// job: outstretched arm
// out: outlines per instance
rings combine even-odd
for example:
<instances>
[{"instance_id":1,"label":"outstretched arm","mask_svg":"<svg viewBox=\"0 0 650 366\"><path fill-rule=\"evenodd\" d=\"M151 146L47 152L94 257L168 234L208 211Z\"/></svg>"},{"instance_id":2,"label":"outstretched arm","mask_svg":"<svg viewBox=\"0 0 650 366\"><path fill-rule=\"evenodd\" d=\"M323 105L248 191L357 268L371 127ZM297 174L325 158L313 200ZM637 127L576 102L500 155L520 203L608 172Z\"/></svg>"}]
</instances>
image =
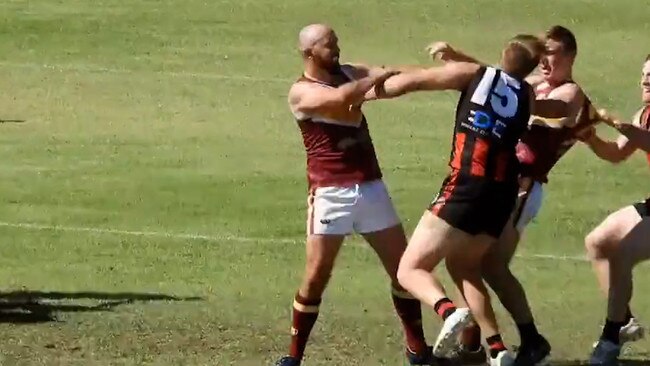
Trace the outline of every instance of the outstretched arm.
<instances>
[{"instance_id":1,"label":"outstretched arm","mask_svg":"<svg viewBox=\"0 0 650 366\"><path fill-rule=\"evenodd\" d=\"M458 49L452 47L448 43L444 42L434 42L427 47L427 50L432 58L434 60L438 59L445 62L465 62L478 64L482 65L487 66L487 64L478 60L474 57L469 55Z\"/></svg>"},{"instance_id":2,"label":"outstretched arm","mask_svg":"<svg viewBox=\"0 0 650 366\"><path fill-rule=\"evenodd\" d=\"M309 114L344 105L344 106L357 105L363 102L365 94L378 83L382 83L389 77L396 74L394 72L388 71L373 73L365 77L344 84L336 88L324 87L316 84L299 82L293 85L289 93L289 103L294 111Z\"/></svg>"},{"instance_id":3,"label":"outstretched arm","mask_svg":"<svg viewBox=\"0 0 650 366\"><path fill-rule=\"evenodd\" d=\"M602 109L598 111L598 113L603 121L609 125L615 128L624 136L628 139L631 145L648 153L650 153L650 131L639 126L647 126L649 121L642 119L650 117L641 112L640 112L633 117L633 123L628 123L620 121L619 119L610 114L606 110Z\"/></svg>"},{"instance_id":4,"label":"outstretched arm","mask_svg":"<svg viewBox=\"0 0 650 366\"><path fill-rule=\"evenodd\" d=\"M364 64L356 63L350 63L342 65L343 70L350 72L354 79L358 79L379 73L386 72L386 70L390 70L394 72L409 72L414 71L421 70L426 68L426 66L416 65L400 65L378 66L373 66Z\"/></svg>"},{"instance_id":5,"label":"outstretched arm","mask_svg":"<svg viewBox=\"0 0 650 366\"><path fill-rule=\"evenodd\" d=\"M440 67L436 67L410 72L403 73L388 78L385 82L376 84L374 91L377 98L386 99L417 91L448 90L464 90L480 67L480 65L469 63L457 62L459 63L449 63Z\"/></svg>"},{"instance_id":6,"label":"outstretched arm","mask_svg":"<svg viewBox=\"0 0 650 366\"><path fill-rule=\"evenodd\" d=\"M628 139L630 144L637 148L642 150L647 153L650 153L650 131L636 126L632 124L628 123L622 123L621 122L614 124L619 132Z\"/></svg>"},{"instance_id":7,"label":"outstretched arm","mask_svg":"<svg viewBox=\"0 0 650 366\"><path fill-rule=\"evenodd\" d=\"M619 163L625 160L631 156L637 148L632 144L628 138L622 135L615 141L611 141L603 139L596 134L595 128L593 126L582 134L581 139L599 158L614 163Z\"/></svg>"}]
</instances>

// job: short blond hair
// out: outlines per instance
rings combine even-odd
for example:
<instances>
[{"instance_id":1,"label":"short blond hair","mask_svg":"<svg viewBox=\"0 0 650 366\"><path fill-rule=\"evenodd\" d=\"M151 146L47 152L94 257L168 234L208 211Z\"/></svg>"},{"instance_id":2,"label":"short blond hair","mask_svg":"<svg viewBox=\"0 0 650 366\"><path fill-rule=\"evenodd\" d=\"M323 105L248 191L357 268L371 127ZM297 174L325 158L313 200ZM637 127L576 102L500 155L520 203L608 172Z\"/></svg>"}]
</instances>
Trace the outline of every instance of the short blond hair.
<instances>
[{"instance_id":1,"label":"short blond hair","mask_svg":"<svg viewBox=\"0 0 650 366\"><path fill-rule=\"evenodd\" d=\"M515 74L523 78L532 72L536 68L545 52L545 45L542 39L536 36L528 34L518 34L509 41L504 50L503 59L503 66L507 73Z\"/></svg>"}]
</instances>

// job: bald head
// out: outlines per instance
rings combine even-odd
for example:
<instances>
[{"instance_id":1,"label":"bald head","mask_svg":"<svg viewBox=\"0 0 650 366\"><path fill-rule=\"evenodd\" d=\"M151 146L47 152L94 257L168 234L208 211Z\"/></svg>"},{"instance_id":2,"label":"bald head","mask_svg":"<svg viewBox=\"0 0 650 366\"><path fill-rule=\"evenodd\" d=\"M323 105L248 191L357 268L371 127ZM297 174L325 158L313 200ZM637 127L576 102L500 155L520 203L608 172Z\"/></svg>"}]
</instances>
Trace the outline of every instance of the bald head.
<instances>
[{"instance_id":1,"label":"bald head","mask_svg":"<svg viewBox=\"0 0 650 366\"><path fill-rule=\"evenodd\" d=\"M324 24L311 24L306 26L300 31L299 36L299 47L300 51L304 52L311 49L318 43L324 40L334 33L331 27Z\"/></svg>"},{"instance_id":2,"label":"bald head","mask_svg":"<svg viewBox=\"0 0 650 366\"><path fill-rule=\"evenodd\" d=\"M299 34L299 48L304 61L310 65L309 67L315 67L331 71L336 71L340 66L339 62L340 50L338 46L338 39L333 29L325 24L310 24L302 29Z\"/></svg>"}]
</instances>

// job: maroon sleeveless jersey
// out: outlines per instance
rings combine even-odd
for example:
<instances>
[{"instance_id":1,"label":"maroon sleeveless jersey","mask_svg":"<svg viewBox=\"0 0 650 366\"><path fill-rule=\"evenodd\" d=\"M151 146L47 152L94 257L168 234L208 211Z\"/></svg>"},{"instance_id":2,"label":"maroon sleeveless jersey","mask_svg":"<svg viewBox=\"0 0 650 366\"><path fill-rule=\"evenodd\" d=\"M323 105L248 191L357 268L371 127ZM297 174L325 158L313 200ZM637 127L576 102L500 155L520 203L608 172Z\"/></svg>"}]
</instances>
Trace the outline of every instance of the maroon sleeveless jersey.
<instances>
[{"instance_id":1,"label":"maroon sleeveless jersey","mask_svg":"<svg viewBox=\"0 0 650 366\"><path fill-rule=\"evenodd\" d=\"M632 123L636 126L641 128L645 130L650 130L650 104L643 107L634 115ZM647 160L650 165L650 153L646 153Z\"/></svg>"},{"instance_id":2,"label":"maroon sleeveless jersey","mask_svg":"<svg viewBox=\"0 0 650 366\"><path fill-rule=\"evenodd\" d=\"M308 115L297 112L293 112L302 134L307 157L307 177L310 190L320 187L331 186L348 186L374 180L380 179L382 175L370 135L366 119L359 107L341 106L341 110L329 112L322 112L318 115ZM318 82L303 76L296 82L317 83L326 87L336 87L339 85L331 85ZM352 80L345 76L346 83ZM356 120L358 124L354 125L349 124ZM343 117L348 123L340 122Z\"/></svg>"},{"instance_id":3,"label":"maroon sleeveless jersey","mask_svg":"<svg viewBox=\"0 0 650 366\"><path fill-rule=\"evenodd\" d=\"M517 147L517 155L521 164L521 176L530 178L536 181L544 183L548 183L548 174L561 158L575 143L578 139L576 134L584 128L597 122L596 114L597 113L590 100L585 96L584 102L576 118L577 122L571 127L552 128L547 126L539 125L532 123L529 127L528 131L523 135ZM541 90L536 90L536 95L539 99L547 96L554 88L549 87Z\"/></svg>"}]
</instances>

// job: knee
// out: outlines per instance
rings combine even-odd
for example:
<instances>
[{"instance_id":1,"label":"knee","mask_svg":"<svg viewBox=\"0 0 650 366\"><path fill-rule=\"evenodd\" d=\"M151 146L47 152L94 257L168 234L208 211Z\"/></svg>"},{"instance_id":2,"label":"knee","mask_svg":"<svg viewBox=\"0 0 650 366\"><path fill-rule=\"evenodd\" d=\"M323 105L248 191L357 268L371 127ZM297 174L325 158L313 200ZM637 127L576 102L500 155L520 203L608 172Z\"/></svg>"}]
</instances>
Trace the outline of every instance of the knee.
<instances>
[{"instance_id":1,"label":"knee","mask_svg":"<svg viewBox=\"0 0 650 366\"><path fill-rule=\"evenodd\" d=\"M402 265L400 265L397 271L397 276L396 274L398 285L403 288L407 288L408 286L408 280L410 271L411 270Z\"/></svg>"},{"instance_id":2,"label":"knee","mask_svg":"<svg viewBox=\"0 0 650 366\"><path fill-rule=\"evenodd\" d=\"M396 277L397 281L397 285L402 288L408 290L410 286L410 280L412 276L411 275L416 269L412 264L404 261L401 261L397 270Z\"/></svg>"},{"instance_id":3,"label":"knee","mask_svg":"<svg viewBox=\"0 0 650 366\"><path fill-rule=\"evenodd\" d=\"M585 238L585 247L588 255L591 260L596 260L600 259L607 258L609 253L612 249L611 240L607 234L607 233L602 230L598 228L588 234Z\"/></svg>"}]
</instances>

